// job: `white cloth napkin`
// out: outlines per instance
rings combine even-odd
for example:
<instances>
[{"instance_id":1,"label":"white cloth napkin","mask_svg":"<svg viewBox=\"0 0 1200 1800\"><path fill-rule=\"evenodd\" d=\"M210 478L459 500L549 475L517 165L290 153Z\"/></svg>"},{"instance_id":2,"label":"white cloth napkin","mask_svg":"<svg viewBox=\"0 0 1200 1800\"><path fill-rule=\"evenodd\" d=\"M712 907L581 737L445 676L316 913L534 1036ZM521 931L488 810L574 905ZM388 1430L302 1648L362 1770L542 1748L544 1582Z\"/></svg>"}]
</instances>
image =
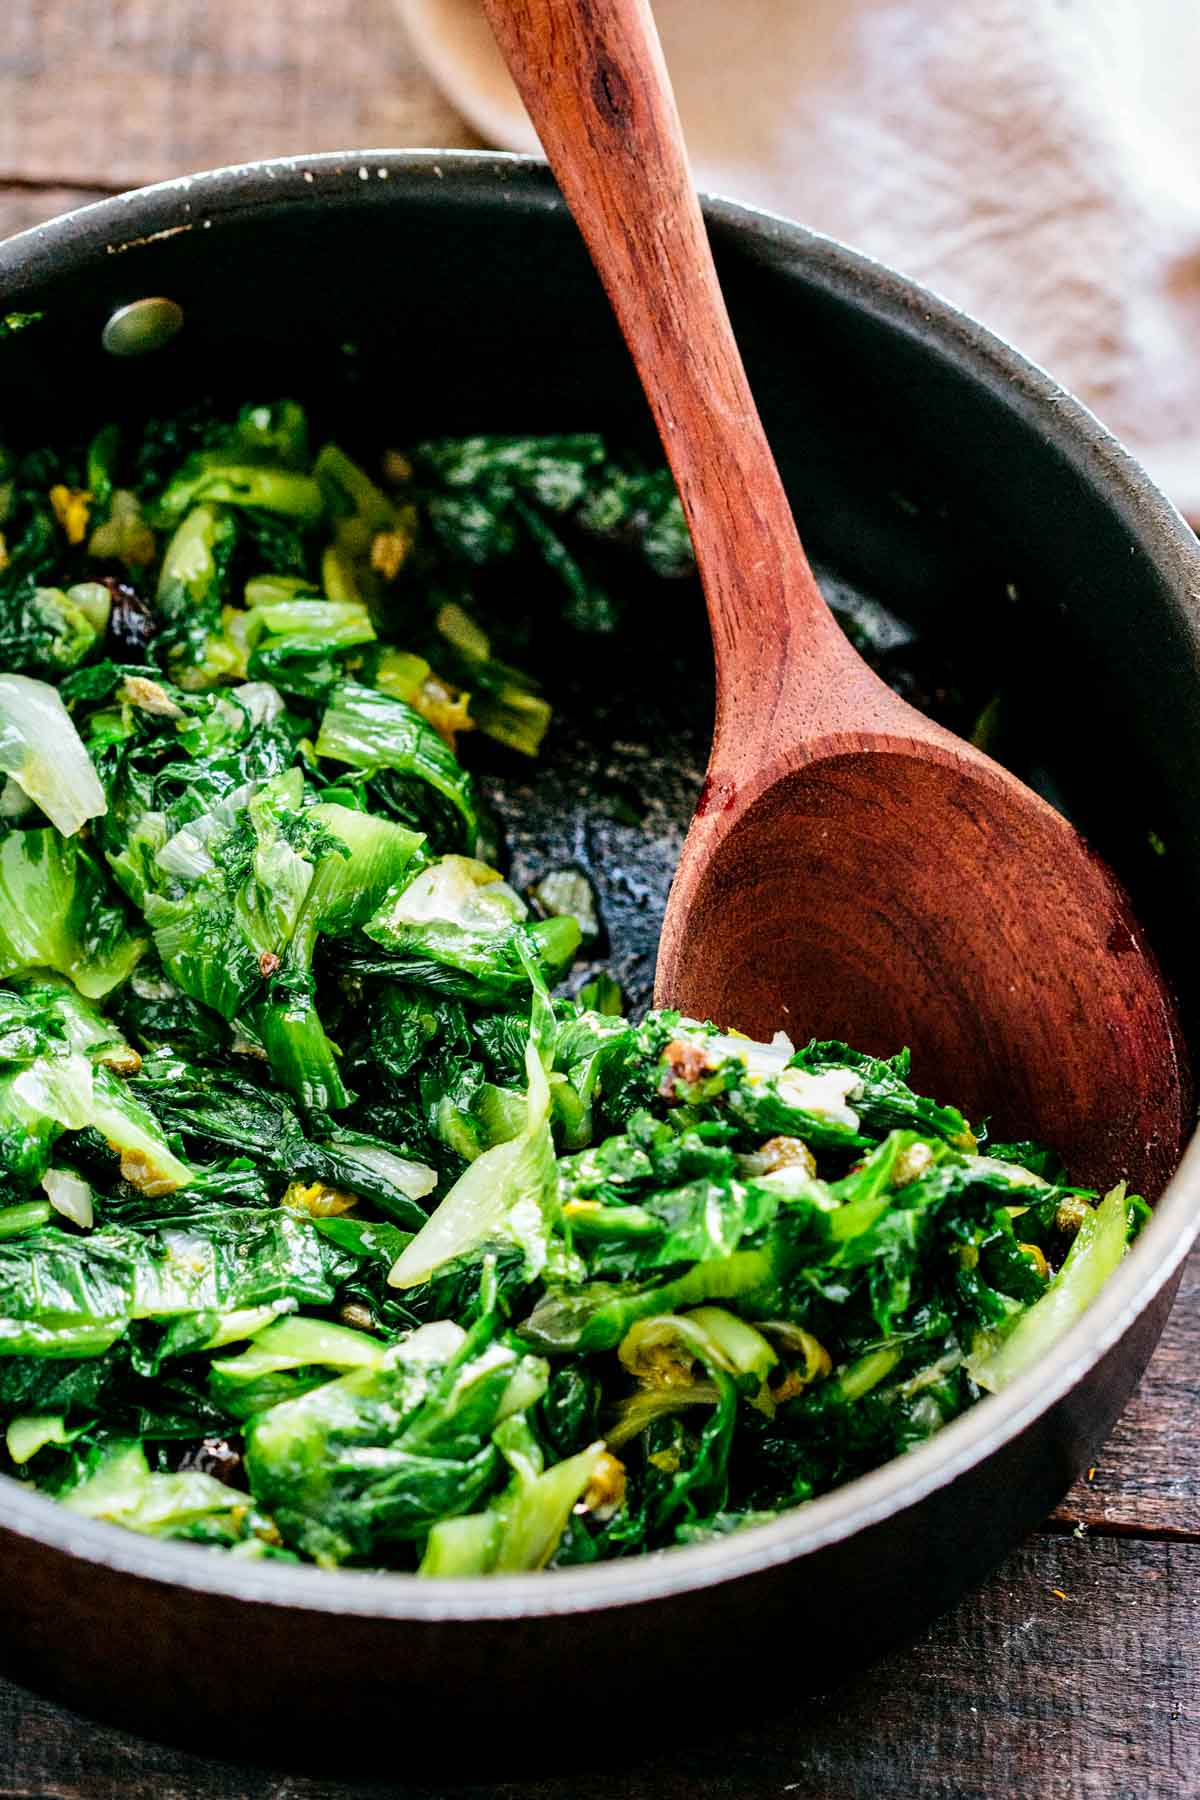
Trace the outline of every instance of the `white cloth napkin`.
<instances>
[{"instance_id":1,"label":"white cloth napkin","mask_svg":"<svg viewBox=\"0 0 1200 1800\"><path fill-rule=\"evenodd\" d=\"M705 188L786 214L891 263L987 323L1082 397L1125 442L1188 517L1200 523L1200 8L1197 0L656 0L655 8L698 179ZM536 140L475 0L398 0L416 45L448 96L487 140L503 148L536 149Z\"/></svg>"}]
</instances>

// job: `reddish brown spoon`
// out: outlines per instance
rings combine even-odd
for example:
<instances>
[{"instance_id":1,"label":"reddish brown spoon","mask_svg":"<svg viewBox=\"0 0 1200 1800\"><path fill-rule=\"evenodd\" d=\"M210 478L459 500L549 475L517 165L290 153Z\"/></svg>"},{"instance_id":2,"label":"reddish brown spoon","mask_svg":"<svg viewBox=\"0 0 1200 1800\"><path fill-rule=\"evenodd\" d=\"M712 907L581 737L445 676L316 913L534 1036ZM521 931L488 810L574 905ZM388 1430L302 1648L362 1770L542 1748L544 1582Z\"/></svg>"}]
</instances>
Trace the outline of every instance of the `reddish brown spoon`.
<instances>
[{"instance_id":1,"label":"reddish brown spoon","mask_svg":"<svg viewBox=\"0 0 1200 1800\"><path fill-rule=\"evenodd\" d=\"M861 661L832 618L810 570L737 353L701 218L662 52L646 0L483 0L492 26L606 288L645 389L683 500L708 603L716 656L717 706L710 766L670 896L658 960L657 1001L759 1035L838 1037L880 1052L911 1044L917 1086L963 1102L975 1118L991 1113L1005 1134L1029 1134L1057 1146L1078 1178L1104 1182L1121 1173L1153 1195L1173 1172L1187 1127L1188 1081L1174 1008L1118 883L1067 822L999 765L906 705Z\"/></svg>"}]
</instances>

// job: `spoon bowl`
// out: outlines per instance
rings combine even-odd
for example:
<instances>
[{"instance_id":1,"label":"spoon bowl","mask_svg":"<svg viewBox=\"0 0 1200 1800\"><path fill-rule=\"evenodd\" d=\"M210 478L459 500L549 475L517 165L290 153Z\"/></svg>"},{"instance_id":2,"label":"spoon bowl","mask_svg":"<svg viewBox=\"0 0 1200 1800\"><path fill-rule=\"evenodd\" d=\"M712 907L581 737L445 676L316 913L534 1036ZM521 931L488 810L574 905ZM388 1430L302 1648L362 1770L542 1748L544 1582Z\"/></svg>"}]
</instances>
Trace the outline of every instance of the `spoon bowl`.
<instances>
[{"instance_id":1,"label":"spoon bowl","mask_svg":"<svg viewBox=\"0 0 1200 1800\"><path fill-rule=\"evenodd\" d=\"M1075 1179L1107 1183L1120 1177L1155 1197L1178 1164L1191 1096L1176 1008L1120 886L1067 821L1013 776L890 693L839 632L809 567L742 365L719 285L648 0L483 0L491 25L602 280L635 363L680 491L710 612L717 676L716 722L707 779L673 885L659 955L655 1000L754 1034L837 1037L883 1052L910 1045L918 1087L963 1096L976 1118L992 1115L1005 1136L1035 1135L1058 1149Z\"/></svg>"},{"instance_id":2,"label":"spoon bowl","mask_svg":"<svg viewBox=\"0 0 1200 1800\"><path fill-rule=\"evenodd\" d=\"M1107 868L1053 810L966 746L934 757L927 743L880 735L868 747L835 737L812 746L809 760L747 792L708 783L671 896L659 958L656 998L696 1016L732 1022L755 1037L842 1039L881 1056L911 1045L918 1090L960 1096L973 1121L991 1117L994 1135L1052 1142L1078 1181L1102 1185L1123 1174L1141 1191L1157 1195L1173 1172L1185 1126L1186 1076L1175 1014L1124 895Z\"/></svg>"}]
</instances>

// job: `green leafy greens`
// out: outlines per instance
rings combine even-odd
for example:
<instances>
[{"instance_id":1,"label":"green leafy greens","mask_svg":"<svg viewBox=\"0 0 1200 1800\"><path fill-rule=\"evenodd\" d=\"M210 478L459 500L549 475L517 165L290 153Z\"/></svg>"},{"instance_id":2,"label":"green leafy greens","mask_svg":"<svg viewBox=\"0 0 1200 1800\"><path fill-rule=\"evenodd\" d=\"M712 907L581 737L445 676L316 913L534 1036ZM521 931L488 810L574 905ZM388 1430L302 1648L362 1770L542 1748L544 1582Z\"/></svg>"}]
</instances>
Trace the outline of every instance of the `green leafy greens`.
<instances>
[{"instance_id":1,"label":"green leafy greens","mask_svg":"<svg viewBox=\"0 0 1200 1800\"><path fill-rule=\"evenodd\" d=\"M474 730L516 780L551 728L551 703L520 666L512 587L577 633L612 633L621 621L621 557L665 580L691 570L688 534L668 475L610 455L600 437L451 439L385 455L377 475L312 434L305 410L287 399L226 418L202 408L129 435L107 425L76 450L0 451L0 1465L87 1517L236 1554L417 1571L424 1579L563 1566L690 1543L757 1523L924 1441L977 1399L1023 1375L1089 1304L1146 1217L1141 1200L1080 1192L1036 1145L982 1146L961 1112L913 1090L906 1053L882 1060L832 1042L760 1044L666 1011L628 1020L614 979L594 966L573 1000L555 988L606 936L590 879L571 862L522 887L501 874L496 825L459 741Z\"/></svg>"}]
</instances>

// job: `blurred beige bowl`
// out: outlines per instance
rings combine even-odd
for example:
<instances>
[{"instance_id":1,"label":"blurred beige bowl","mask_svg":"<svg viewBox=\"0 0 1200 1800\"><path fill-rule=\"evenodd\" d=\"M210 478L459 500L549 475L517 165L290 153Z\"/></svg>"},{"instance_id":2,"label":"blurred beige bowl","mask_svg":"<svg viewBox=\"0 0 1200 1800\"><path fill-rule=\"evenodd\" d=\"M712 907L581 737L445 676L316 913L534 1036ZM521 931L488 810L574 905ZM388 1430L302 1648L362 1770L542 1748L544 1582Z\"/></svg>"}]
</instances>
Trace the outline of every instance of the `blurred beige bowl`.
<instances>
[{"instance_id":1,"label":"blurred beige bowl","mask_svg":"<svg viewBox=\"0 0 1200 1800\"><path fill-rule=\"evenodd\" d=\"M476 0L396 0L419 55L447 97L486 142L509 150L537 151L538 140L504 66L489 28Z\"/></svg>"},{"instance_id":2,"label":"blurred beige bowl","mask_svg":"<svg viewBox=\"0 0 1200 1800\"><path fill-rule=\"evenodd\" d=\"M845 12L842 0L810 0L797 18L780 20L795 0L737 0L737 4L707 4L705 0L657 0L654 9L700 184L767 207L778 197L775 168L781 147L780 115L812 85L823 86L832 75L820 46L829 46L842 61L824 15L834 21ZM449 99L487 142L511 150L537 151L538 140L511 82L477 0L397 0L419 54ZM782 22L784 43L781 60L763 50L779 44Z\"/></svg>"}]
</instances>

